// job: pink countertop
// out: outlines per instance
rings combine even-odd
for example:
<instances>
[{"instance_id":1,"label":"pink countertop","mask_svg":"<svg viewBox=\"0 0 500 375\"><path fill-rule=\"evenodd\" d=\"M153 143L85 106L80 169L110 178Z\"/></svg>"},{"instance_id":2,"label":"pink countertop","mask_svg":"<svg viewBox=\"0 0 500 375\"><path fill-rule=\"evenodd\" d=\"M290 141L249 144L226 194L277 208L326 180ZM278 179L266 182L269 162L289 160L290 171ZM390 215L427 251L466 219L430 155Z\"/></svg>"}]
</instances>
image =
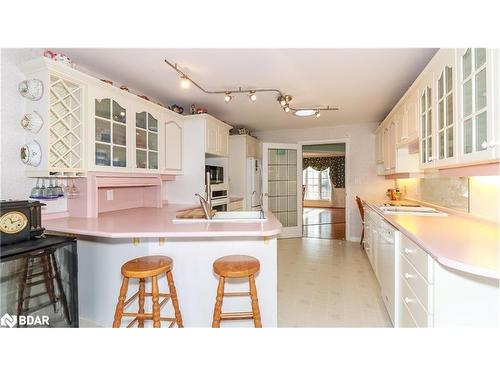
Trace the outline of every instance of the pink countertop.
<instances>
[{"instance_id":1,"label":"pink countertop","mask_svg":"<svg viewBox=\"0 0 500 375\"><path fill-rule=\"evenodd\" d=\"M281 233L282 225L272 213L266 213L268 220L262 223L239 223L217 222L205 223L201 222L195 223L172 223L177 211L193 207L186 205L169 204L161 208L137 208L121 210L112 212L102 213L96 218L78 218L68 217L46 220L44 222L44 227L49 231L61 233L99 237L116 238L151 237L269 237Z\"/></svg>"},{"instance_id":2,"label":"pink countertop","mask_svg":"<svg viewBox=\"0 0 500 375\"><path fill-rule=\"evenodd\" d=\"M377 208L382 203L378 202L364 202L402 233L422 248L433 258L440 263L450 268L473 274L496 279L500 279L500 234L498 225L452 214L445 216L428 216L385 214Z\"/></svg>"}]
</instances>

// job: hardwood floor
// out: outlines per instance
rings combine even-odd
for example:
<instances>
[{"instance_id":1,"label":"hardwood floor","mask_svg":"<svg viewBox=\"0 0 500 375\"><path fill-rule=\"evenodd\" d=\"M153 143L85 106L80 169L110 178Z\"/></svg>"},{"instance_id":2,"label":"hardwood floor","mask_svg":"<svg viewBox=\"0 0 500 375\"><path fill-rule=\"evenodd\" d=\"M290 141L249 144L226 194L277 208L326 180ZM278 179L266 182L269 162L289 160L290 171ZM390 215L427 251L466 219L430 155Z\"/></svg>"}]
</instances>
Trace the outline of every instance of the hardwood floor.
<instances>
[{"instance_id":1,"label":"hardwood floor","mask_svg":"<svg viewBox=\"0 0 500 375\"><path fill-rule=\"evenodd\" d=\"M317 208L305 207L303 210L303 237L329 239L345 240L345 208Z\"/></svg>"}]
</instances>

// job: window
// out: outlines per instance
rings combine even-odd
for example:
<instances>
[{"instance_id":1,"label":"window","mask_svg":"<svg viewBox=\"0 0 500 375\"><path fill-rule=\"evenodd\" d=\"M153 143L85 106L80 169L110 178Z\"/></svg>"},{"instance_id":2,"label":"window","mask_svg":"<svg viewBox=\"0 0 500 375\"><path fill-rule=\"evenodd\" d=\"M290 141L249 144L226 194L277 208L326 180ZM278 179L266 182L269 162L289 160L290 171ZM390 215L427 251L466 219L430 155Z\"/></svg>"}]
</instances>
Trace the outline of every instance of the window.
<instances>
[{"instance_id":1,"label":"window","mask_svg":"<svg viewBox=\"0 0 500 375\"><path fill-rule=\"evenodd\" d=\"M317 171L310 167L309 167L303 171L303 184L306 188L305 195L305 200L330 200L331 196L330 189L330 184L329 175L330 167L322 171Z\"/></svg>"}]
</instances>

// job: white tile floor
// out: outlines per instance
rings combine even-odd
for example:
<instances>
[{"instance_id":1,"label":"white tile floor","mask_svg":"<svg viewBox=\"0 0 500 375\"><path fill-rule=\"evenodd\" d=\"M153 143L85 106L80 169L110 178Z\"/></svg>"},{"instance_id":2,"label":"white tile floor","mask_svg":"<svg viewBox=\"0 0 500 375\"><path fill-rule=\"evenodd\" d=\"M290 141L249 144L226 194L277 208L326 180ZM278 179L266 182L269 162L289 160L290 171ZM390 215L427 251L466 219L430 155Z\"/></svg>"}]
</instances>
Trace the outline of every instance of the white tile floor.
<instances>
[{"instance_id":1,"label":"white tile floor","mask_svg":"<svg viewBox=\"0 0 500 375\"><path fill-rule=\"evenodd\" d=\"M358 243L334 240L307 238L278 240L278 327L392 327L391 323L380 296L379 286L368 259L364 251Z\"/></svg>"}]
</instances>

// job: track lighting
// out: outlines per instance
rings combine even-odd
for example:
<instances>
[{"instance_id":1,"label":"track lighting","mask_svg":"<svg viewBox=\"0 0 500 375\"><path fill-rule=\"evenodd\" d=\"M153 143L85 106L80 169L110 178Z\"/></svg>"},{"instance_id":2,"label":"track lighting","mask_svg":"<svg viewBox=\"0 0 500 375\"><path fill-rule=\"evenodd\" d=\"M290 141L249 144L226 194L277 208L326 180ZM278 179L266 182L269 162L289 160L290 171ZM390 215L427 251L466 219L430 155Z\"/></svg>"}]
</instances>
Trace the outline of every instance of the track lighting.
<instances>
[{"instance_id":1,"label":"track lighting","mask_svg":"<svg viewBox=\"0 0 500 375\"><path fill-rule=\"evenodd\" d=\"M182 75L181 78L181 87L185 89L188 89L190 86L190 81L186 75Z\"/></svg>"},{"instance_id":2,"label":"track lighting","mask_svg":"<svg viewBox=\"0 0 500 375\"><path fill-rule=\"evenodd\" d=\"M281 106L283 107L287 106L292 99L293 98L289 95L280 95L277 99Z\"/></svg>"},{"instance_id":3,"label":"track lighting","mask_svg":"<svg viewBox=\"0 0 500 375\"><path fill-rule=\"evenodd\" d=\"M276 88L263 88L243 89L240 87L232 91L218 90L208 90L195 81L184 72L180 68L177 64L164 60L167 65L168 65L179 74L181 80L180 84L183 89L190 88L191 84L206 94L220 95L224 93L224 100L227 104L232 100L234 94L243 94L248 95L250 101L255 102L257 99L256 93L273 93L278 96L277 100L283 110L287 113L291 112L297 116L303 117L315 115L318 119L321 115L320 111L335 111L339 109L338 107L330 106L317 106L298 108L294 108L289 105L293 96L282 93L284 92Z\"/></svg>"}]
</instances>

